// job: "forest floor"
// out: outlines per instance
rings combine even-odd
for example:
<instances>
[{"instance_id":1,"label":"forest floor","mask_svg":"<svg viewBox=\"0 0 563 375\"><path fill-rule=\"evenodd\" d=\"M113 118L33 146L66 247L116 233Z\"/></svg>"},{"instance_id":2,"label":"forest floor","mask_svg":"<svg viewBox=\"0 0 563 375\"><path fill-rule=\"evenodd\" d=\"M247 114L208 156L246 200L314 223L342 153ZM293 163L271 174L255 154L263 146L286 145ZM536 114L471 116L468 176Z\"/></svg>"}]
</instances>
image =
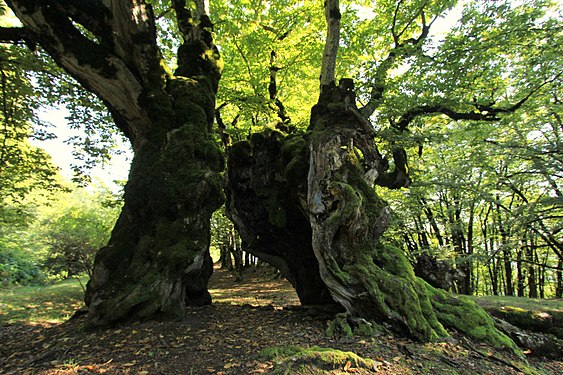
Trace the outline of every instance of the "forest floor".
<instances>
[{"instance_id":1,"label":"forest floor","mask_svg":"<svg viewBox=\"0 0 563 375\"><path fill-rule=\"evenodd\" d=\"M269 267L245 273L243 282L236 282L230 272L216 269L209 286L214 300L213 305L189 310L182 322L141 322L98 331L83 330L84 317L73 318L63 323L20 321L0 324L0 374L217 374L260 374L265 373L294 374L469 374L563 374L563 361L529 358L528 363L482 345L460 338L438 343L425 344L389 335L367 338L326 337L327 318L300 307L294 290L285 280L277 279Z\"/></svg>"}]
</instances>

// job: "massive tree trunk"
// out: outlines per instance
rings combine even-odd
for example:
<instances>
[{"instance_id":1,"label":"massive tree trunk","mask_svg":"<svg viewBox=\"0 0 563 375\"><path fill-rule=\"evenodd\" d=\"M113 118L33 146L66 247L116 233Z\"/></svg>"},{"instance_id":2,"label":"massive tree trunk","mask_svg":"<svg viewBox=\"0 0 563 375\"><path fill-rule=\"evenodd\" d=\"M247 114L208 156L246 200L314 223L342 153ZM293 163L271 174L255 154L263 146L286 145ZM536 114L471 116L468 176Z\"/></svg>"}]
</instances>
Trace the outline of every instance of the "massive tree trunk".
<instances>
[{"instance_id":1,"label":"massive tree trunk","mask_svg":"<svg viewBox=\"0 0 563 375\"><path fill-rule=\"evenodd\" d=\"M261 134L255 134L247 141L237 143L232 147L229 158L227 180L227 209L242 238L245 250L280 270L282 274L295 288L302 304L307 305L321 305L334 303L318 272L318 263L311 248L311 227L307 217L306 208L303 203L306 199L308 162L308 144L301 134L285 137L277 131L269 131Z\"/></svg>"},{"instance_id":2,"label":"massive tree trunk","mask_svg":"<svg viewBox=\"0 0 563 375\"><path fill-rule=\"evenodd\" d=\"M93 325L106 325L121 320L160 316L182 317L186 305L200 305L212 302L206 286L212 271L211 259L208 252L210 215L223 201L221 172L224 166L223 154L209 135L214 118L215 97L221 70L221 60L211 38L212 26L205 12L205 1L197 1L198 8L193 12L186 8L185 1L177 0L173 2L184 41L178 52L178 68L173 75L164 66L156 41L155 17L150 6L141 0L58 1L12 0L7 3L29 31L30 35L71 75L106 103L117 125L132 142L134 153L129 179L125 189L124 206L109 242L96 256L93 275L87 287L86 302L89 308L89 322Z\"/></svg>"},{"instance_id":3,"label":"massive tree trunk","mask_svg":"<svg viewBox=\"0 0 563 375\"><path fill-rule=\"evenodd\" d=\"M186 305L202 305L211 303L211 298L207 290L207 282L212 272L212 262L208 251L209 241L209 223L211 215L222 203L222 179L219 174L223 167L223 155L208 135L209 121L204 112L213 113L213 90L203 80L199 82L188 78L176 77L169 85L169 91L173 100L172 127L168 128L169 124L162 124L163 132L158 131L135 152L128 183L125 188L124 207L107 246L101 249L96 256L93 276L88 284L86 299L91 324L104 324L118 320L143 318L162 314L173 317L182 318ZM209 103L197 103L201 97Z\"/></svg>"}]
</instances>

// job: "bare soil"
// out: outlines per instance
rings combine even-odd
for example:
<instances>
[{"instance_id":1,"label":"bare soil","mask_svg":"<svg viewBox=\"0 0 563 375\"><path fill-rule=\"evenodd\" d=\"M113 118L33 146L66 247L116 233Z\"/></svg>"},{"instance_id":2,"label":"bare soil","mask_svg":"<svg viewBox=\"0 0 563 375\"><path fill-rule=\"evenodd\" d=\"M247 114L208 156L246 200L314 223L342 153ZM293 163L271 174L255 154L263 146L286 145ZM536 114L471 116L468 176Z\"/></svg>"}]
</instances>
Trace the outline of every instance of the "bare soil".
<instances>
[{"instance_id":1,"label":"bare soil","mask_svg":"<svg viewBox=\"0 0 563 375\"><path fill-rule=\"evenodd\" d=\"M0 373L7 374L241 374L285 373L298 374L373 374L511 374L530 373L563 374L563 362L530 357L528 364L479 344L460 338L440 343L424 344L389 335L370 338L327 337L325 333L328 317L300 307L295 293L290 284L276 276L270 268L259 268L245 273L243 282L237 282L229 271L216 269L209 286L214 300L213 305L189 310L182 322L164 322L152 321L121 325L107 330L87 331L83 329L84 316L76 317L62 324L29 325L19 324L0 326ZM293 345L308 348L314 346L350 351L375 361L374 369L355 368L348 363L337 364L330 368L322 363L313 362L291 367L281 359L266 359L258 355L266 347Z\"/></svg>"}]
</instances>

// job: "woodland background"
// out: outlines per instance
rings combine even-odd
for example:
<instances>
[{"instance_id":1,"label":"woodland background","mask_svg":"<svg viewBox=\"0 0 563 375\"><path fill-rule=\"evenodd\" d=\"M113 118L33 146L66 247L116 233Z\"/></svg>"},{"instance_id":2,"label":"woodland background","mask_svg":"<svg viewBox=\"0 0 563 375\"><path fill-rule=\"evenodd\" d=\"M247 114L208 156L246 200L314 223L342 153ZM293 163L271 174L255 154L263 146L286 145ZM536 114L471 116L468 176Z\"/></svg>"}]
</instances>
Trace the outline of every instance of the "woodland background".
<instances>
[{"instance_id":1,"label":"woodland background","mask_svg":"<svg viewBox=\"0 0 563 375\"><path fill-rule=\"evenodd\" d=\"M384 2L372 9L367 2L343 2L343 33L336 74L360 78L360 82L374 82L385 74L386 94L372 118L383 153L389 153L398 144L408 152L409 189L378 191L391 204L394 222L386 236L404 249L413 265L419 264L419 271L434 269L447 288L465 294L523 296L534 298L561 298L563 294L562 178L562 37L561 11L556 2L540 1L463 2L452 11L455 1L435 1L437 19L423 45L410 50L393 48L391 40L411 31L420 2ZM120 208L120 192L91 182L87 171L122 151L116 148L117 133L103 104L61 71L43 52L20 43L0 45L1 98L0 159L0 280L3 288L90 273L94 252L106 242ZM302 129L308 126L309 109L317 97L319 59L325 25L317 2L214 1L219 18L216 22L216 41L226 62L217 102L218 143L222 132L235 141L274 125L283 108L286 126ZM63 107L68 111L67 123L81 134L65 141L74 145L74 182L63 179L37 141L52 138L52 125L41 120L40 111ZM491 107L505 102L520 108L494 120L453 120L445 114L413 117L406 132L397 131L398 116L408 108L436 105L488 103ZM231 225L220 209L213 217L213 247L226 259L231 251L237 267L244 255ZM164 3L153 2L159 25L167 36L175 26ZM174 65L175 38L160 38L168 63ZM369 101L371 86L358 86L358 101ZM11 26L16 21L2 5L2 26ZM448 29L440 29L440 22L459 16L459 20ZM272 97L272 75L278 84Z\"/></svg>"}]
</instances>

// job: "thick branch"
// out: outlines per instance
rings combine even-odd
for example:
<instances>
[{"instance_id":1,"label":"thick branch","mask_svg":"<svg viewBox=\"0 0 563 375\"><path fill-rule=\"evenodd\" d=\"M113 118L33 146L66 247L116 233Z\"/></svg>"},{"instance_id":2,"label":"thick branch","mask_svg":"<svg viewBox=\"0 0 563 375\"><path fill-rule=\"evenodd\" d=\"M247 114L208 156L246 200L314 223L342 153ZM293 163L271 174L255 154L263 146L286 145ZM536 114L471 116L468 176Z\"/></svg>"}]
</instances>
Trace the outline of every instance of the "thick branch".
<instances>
[{"instance_id":1,"label":"thick branch","mask_svg":"<svg viewBox=\"0 0 563 375\"><path fill-rule=\"evenodd\" d=\"M325 16L327 24L327 36L324 48L321 72L320 81L321 85L321 89L335 82L335 76L337 52L338 50L340 35L340 22L341 16L339 8L339 0L326 0L324 4L325 10Z\"/></svg>"},{"instance_id":2,"label":"thick branch","mask_svg":"<svg viewBox=\"0 0 563 375\"><path fill-rule=\"evenodd\" d=\"M281 69L276 64L276 55L275 51L271 51L270 58L270 68L269 66L270 74L270 81L268 87L270 101L274 104L277 109L277 114L280 119L283 123L290 123L290 117L286 115L285 107L281 101L277 96L277 72Z\"/></svg>"},{"instance_id":3,"label":"thick branch","mask_svg":"<svg viewBox=\"0 0 563 375\"><path fill-rule=\"evenodd\" d=\"M456 111L448 107L441 105L423 105L412 109L403 114L399 120L392 125L401 132L405 130L408 126L416 117L435 114L443 114L454 120L494 121L499 120L495 113L487 112L462 112Z\"/></svg>"},{"instance_id":4,"label":"thick branch","mask_svg":"<svg viewBox=\"0 0 563 375\"><path fill-rule=\"evenodd\" d=\"M150 121L139 102L146 89L155 90L154 83L162 80L161 76L160 57L156 43L156 37L151 8L140 0L135 0L126 2L114 0L104 2L98 1L73 1L47 0L39 2L32 0L7 0L8 4L23 24L36 35L38 43L54 58L56 62L87 89L97 95L107 104L115 119L117 124L131 140L135 146L150 128ZM78 28L77 23L92 33L93 37Z\"/></svg>"},{"instance_id":5,"label":"thick branch","mask_svg":"<svg viewBox=\"0 0 563 375\"><path fill-rule=\"evenodd\" d=\"M467 112L457 111L444 105L439 104L435 105L424 105L413 108L403 114L399 120L392 125L401 132L405 130L408 126L416 117L434 114L443 114L454 120L492 121L496 121L500 119L499 115L502 114L514 113L534 94L548 84L558 79L563 73L559 72L556 76L551 79L545 81L533 89L523 98L514 104L507 107L495 107L490 104L484 104L474 103L476 110Z\"/></svg>"}]
</instances>

